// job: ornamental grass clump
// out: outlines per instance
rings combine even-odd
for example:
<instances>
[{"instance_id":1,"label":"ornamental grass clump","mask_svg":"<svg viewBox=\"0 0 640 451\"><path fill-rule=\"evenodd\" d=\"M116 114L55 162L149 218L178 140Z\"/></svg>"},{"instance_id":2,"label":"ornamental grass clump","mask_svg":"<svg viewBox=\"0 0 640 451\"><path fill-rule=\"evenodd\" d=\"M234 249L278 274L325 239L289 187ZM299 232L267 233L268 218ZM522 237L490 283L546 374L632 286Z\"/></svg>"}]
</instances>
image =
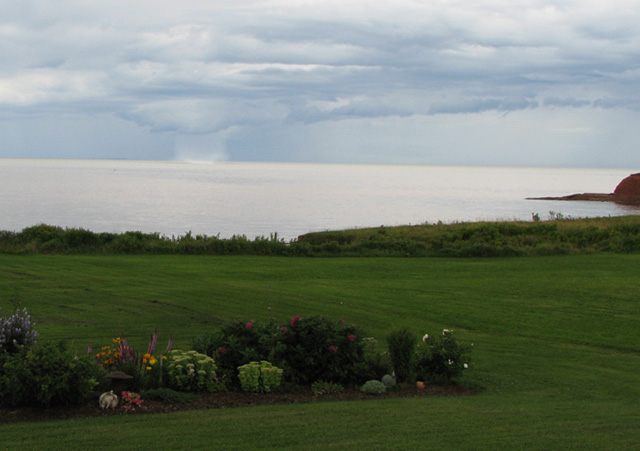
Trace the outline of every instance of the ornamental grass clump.
<instances>
[{"instance_id":1,"label":"ornamental grass clump","mask_svg":"<svg viewBox=\"0 0 640 451\"><path fill-rule=\"evenodd\" d=\"M212 358L197 352L195 350L189 351L174 350L170 352L167 362L167 385L170 387L180 391L193 392L201 392L206 391L213 392L223 390L224 386L219 380L216 374L216 364Z\"/></svg>"},{"instance_id":2,"label":"ornamental grass clump","mask_svg":"<svg viewBox=\"0 0 640 451\"><path fill-rule=\"evenodd\" d=\"M274 366L269 361L263 361L259 362L253 362L243 365L238 368L238 376L242 389L247 392L268 393L274 389L279 387L281 382L283 370Z\"/></svg>"},{"instance_id":3,"label":"ornamental grass clump","mask_svg":"<svg viewBox=\"0 0 640 451\"><path fill-rule=\"evenodd\" d=\"M398 383L410 383L414 381L415 375L414 367L416 359L416 346L417 338L408 328L403 328L391 332L387 337L387 341L389 354L395 374L396 379Z\"/></svg>"}]
</instances>

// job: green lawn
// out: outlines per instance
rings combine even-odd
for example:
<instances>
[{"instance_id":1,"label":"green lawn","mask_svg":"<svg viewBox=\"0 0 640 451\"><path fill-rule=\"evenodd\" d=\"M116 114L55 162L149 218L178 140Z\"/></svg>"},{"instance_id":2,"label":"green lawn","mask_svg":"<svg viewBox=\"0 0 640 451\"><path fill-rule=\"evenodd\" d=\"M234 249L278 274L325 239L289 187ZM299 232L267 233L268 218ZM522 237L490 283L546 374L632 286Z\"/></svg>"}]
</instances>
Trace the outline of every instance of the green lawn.
<instances>
[{"instance_id":1,"label":"green lawn","mask_svg":"<svg viewBox=\"0 0 640 451\"><path fill-rule=\"evenodd\" d=\"M146 346L149 335L158 327L161 345L172 334L177 346L187 347L191 338L229 319L287 319L295 315L322 314L356 324L381 341L389 330L407 325L418 334L436 334L443 328L454 329L459 342L472 344L472 364L464 383L482 389L474 396L314 403L301 405L269 406L162 415L132 416L0 425L0 449L79 448L176 449L256 449L265 448L314 449L440 449L636 449L640 439L640 312L639 279L640 255L604 255L494 259L413 259L391 258L316 259L261 257L119 256L0 256L0 317L12 312L15 300L30 310L42 340L67 339L77 350L109 344L110 339L124 332L136 346Z\"/></svg>"}]
</instances>

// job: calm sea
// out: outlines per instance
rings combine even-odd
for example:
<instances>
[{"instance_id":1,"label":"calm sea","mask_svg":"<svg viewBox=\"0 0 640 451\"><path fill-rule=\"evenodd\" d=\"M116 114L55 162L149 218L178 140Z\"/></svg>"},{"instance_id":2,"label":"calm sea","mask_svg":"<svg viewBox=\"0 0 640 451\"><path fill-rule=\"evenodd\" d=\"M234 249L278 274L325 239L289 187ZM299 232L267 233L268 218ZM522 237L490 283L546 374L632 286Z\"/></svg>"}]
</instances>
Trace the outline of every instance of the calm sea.
<instances>
[{"instance_id":1,"label":"calm sea","mask_svg":"<svg viewBox=\"0 0 640 451\"><path fill-rule=\"evenodd\" d=\"M144 231L177 236L191 231L195 234L218 235L223 238L244 234L251 239L276 232L287 241L307 232L373 226L485 220L531 220L533 212L545 219L553 212L572 217L619 216L640 213L640 208L600 202L527 201L525 197L554 196L585 192L611 193L620 181L635 170L602 169L471 167L265 163L194 163L150 161L92 160L38 160L0 159L0 230L18 231L25 227L43 223L65 227L79 227L98 232Z\"/></svg>"}]
</instances>

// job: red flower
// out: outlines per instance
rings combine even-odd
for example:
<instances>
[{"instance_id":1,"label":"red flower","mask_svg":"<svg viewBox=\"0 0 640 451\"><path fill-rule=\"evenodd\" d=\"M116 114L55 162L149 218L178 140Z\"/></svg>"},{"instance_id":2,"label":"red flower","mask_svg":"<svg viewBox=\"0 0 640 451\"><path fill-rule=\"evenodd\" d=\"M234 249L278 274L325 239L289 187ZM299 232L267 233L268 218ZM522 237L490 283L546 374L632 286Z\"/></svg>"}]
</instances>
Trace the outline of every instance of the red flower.
<instances>
[{"instance_id":1,"label":"red flower","mask_svg":"<svg viewBox=\"0 0 640 451\"><path fill-rule=\"evenodd\" d=\"M220 352L221 354L225 354L227 352L226 348L222 347L224 348L220 348Z\"/></svg>"},{"instance_id":2,"label":"red flower","mask_svg":"<svg viewBox=\"0 0 640 451\"><path fill-rule=\"evenodd\" d=\"M286 328L282 328L282 334L287 334L287 332L288 332Z\"/></svg>"},{"instance_id":3,"label":"red flower","mask_svg":"<svg viewBox=\"0 0 640 451\"><path fill-rule=\"evenodd\" d=\"M337 351L337 346L333 345L332 344L329 348L330 351L335 352Z\"/></svg>"},{"instance_id":4,"label":"red flower","mask_svg":"<svg viewBox=\"0 0 640 451\"><path fill-rule=\"evenodd\" d=\"M344 319L340 319L340 321L339 319L340 323L344 324Z\"/></svg>"},{"instance_id":5,"label":"red flower","mask_svg":"<svg viewBox=\"0 0 640 451\"><path fill-rule=\"evenodd\" d=\"M348 337L349 340L351 341L355 340L355 336L352 334L351 333Z\"/></svg>"},{"instance_id":6,"label":"red flower","mask_svg":"<svg viewBox=\"0 0 640 451\"><path fill-rule=\"evenodd\" d=\"M292 319L290 324L291 324L292 327L295 326L295 325L300 318L300 316L299 315L295 315Z\"/></svg>"},{"instance_id":7,"label":"red flower","mask_svg":"<svg viewBox=\"0 0 640 451\"><path fill-rule=\"evenodd\" d=\"M251 329L253 327L253 323L251 322L247 322L246 324L246 328L249 329Z\"/></svg>"}]
</instances>

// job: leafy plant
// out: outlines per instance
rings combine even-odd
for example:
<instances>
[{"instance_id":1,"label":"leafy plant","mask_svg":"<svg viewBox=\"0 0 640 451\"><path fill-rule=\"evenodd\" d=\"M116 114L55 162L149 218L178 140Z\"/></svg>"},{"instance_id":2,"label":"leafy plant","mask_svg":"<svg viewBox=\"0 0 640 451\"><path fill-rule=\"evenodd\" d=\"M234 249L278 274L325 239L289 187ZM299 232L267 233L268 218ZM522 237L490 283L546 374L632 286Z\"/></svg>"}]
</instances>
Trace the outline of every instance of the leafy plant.
<instances>
[{"instance_id":1,"label":"leafy plant","mask_svg":"<svg viewBox=\"0 0 640 451\"><path fill-rule=\"evenodd\" d=\"M6 319L0 317L0 353L6 352L11 353L15 353L24 348L34 345L37 341L38 333L33 328L35 325L25 307L22 309L17 309L13 315Z\"/></svg>"},{"instance_id":2,"label":"leafy plant","mask_svg":"<svg viewBox=\"0 0 640 451\"><path fill-rule=\"evenodd\" d=\"M322 395L340 393L344 392L344 388L342 385L334 383L319 380L313 383L311 387L312 391L315 395Z\"/></svg>"},{"instance_id":3,"label":"leafy plant","mask_svg":"<svg viewBox=\"0 0 640 451\"><path fill-rule=\"evenodd\" d=\"M367 394L374 395L379 395L386 392L386 386L381 382L377 380L370 380L361 386L360 391Z\"/></svg>"},{"instance_id":4,"label":"leafy plant","mask_svg":"<svg viewBox=\"0 0 640 451\"><path fill-rule=\"evenodd\" d=\"M138 409L144 409L143 405L144 401L140 394L134 392L126 391L121 392L121 400L120 405L122 409L126 412L134 412Z\"/></svg>"},{"instance_id":5,"label":"leafy plant","mask_svg":"<svg viewBox=\"0 0 640 451\"><path fill-rule=\"evenodd\" d=\"M397 381L400 383L412 382L415 377L414 367L416 356L416 347L417 337L407 328L403 328L391 332L387 337L388 350Z\"/></svg>"},{"instance_id":6,"label":"leafy plant","mask_svg":"<svg viewBox=\"0 0 640 451\"><path fill-rule=\"evenodd\" d=\"M77 355L69 350L65 342L60 342L35 346L31 349L12 354L6 354L0 361L2 365L0 372L0 402L12 406L25 405L46 406L72 405L78 404L85 400L92 389L98 385L98 381L104 374L103 370L95 364L88 355Z\"/></svg>"},{"instance_id":7,"label":"leafy plant","mask_svg":"<svg viewBox=\"0 0 640 451\"><path fill-rule=\"evenodd\" d=\"M214 358L220 372L225 380L234 385L239 384L237 368L253 361L270 360L281 330L273 320L265 323L259 323L251 321L230 321L223 324L218 332L199 336L192 341L192 347L196 351Z\"/></svg>"},{"instance_id":8,"label":"leafy plant","mask_svg":"<svg viewBox=\"0 0 640 451\"><path fill-rule=\"evenodd\" d=\"M172 345L172 338L170 338L168 344L164 353L156 355L156 350L158 337L157 328L150 338L146 354L139 355L129 344L124 334L117 338L113 339L113 345L104 346L95 356L96 363L108 370L119 370L134 378L130 385L136 389L155 388L159 387L162 383L164 369L163 364L166 359L166 355L170 352ZM91 355L92 350L88 349Z\"/></svg>"},{"instance_id":9,"label":"leafy plant","mask_svg":"<svg viewBox=\"0 0 640 451\"><path fill-rule=\"evenodd\" d=\"M294 384L309 385L318 380L322 380L344 384L353 384L360 383L370 370L365 355L366 342L362 337L362 332L356 327L346 324L343 320L333 321L322 316L302 317L295 315L288 324L281 324L282 333L274 353L274 362L285 370L285 378Z\"/></svg>"},{"instance_id":10,"label":"leafy plant","mask_svg":"<svg viewBox=\"0 0 640 451\"><path fill-rule=\"evenodd\" d=\"M248 392L267 393L280 386L283 370L274 366L269 361L263 361L259 362L253 362L240 366L238 369L240 383L243 390Z\"/></svg>"},{"instance_id":11,"label":"leafy plant","mask_svg":"<svg viewBox=\"0 0 640 451\"><path fill-rule=\"evenodd\" d=\"M467 354L469 348L459 345L455 339L451 330L444 329L441 335L436 337L425 336L418 348L418 357L416 363L416 373L419 379L433 383L440 384L449 384L456 378L462 375L463 371L469 367Z\"/></svg>"},{"instance_id":12,"label":"leafy plant","mask_svg":"<svg viewBox=\"0 0 640 451\"><path fill-rule=\"evenodd\" d=\"M386 374L382 377L381 382L388 388L390 388L396 385L396 377L393 376L389 374Z\"/></svg>"},{"instance_id":13,"label":"leafy plant","mask_svg":"<svg viewBox=\"0 0 640 451\"><path fill-rule=\"evenodd\" d=\"M216 373L216 365L212 358L194 351L187 351L175 350L170 352L167 363L168 372L167 377L167 385L178 390L192 392L207 391L212 392L221 390L225 387L218 379Z\"/></svg>"}]
</instances>

